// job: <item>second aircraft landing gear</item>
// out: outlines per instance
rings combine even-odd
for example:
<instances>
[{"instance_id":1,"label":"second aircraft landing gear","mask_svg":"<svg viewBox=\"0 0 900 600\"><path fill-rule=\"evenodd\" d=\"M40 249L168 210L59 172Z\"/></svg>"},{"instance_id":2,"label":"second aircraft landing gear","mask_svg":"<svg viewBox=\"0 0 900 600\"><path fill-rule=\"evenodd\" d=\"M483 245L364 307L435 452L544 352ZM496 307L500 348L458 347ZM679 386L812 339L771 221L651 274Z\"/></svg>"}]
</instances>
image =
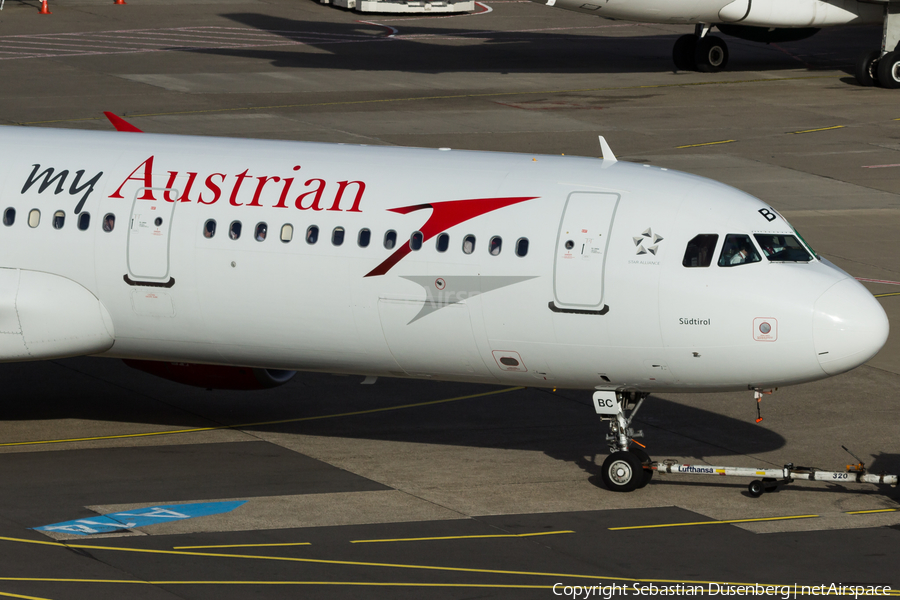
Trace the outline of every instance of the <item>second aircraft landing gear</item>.
<instances>
[{"instance_id":1,"label":"second aircraft landing gear","mask_svg":"<svg viewBox=\"0 0 900 600\"><path fill-rule=\"evenodd\" d=\"M677 40L673 48L673 60L677 69L685 71L693 70L703 72L717 72L722 70L727 66L728 58L728 49L726 43L719 37L708 35L710 25L697 25L694 34L683 35Z\"/></svg>"},{"instance_id":2,"label":"second aircraft landing gear","mask_svg":"<svg viewBox=\"0 0 900 600\"><path fill-rule=\"evenodd\" d=\"M652 461L647 453L640 446L628 447L634 442L634 438L643 436L642 431L636 431L631 427L631 423L648 393L636 393L604 392L594 392L593 398L595 409L602 419L609 422L610 432L606 437L611 452L602 465L601 477L606 487L612 491L628 492L643 487L649 483L653 476Z\"/></svg>"},{"instance_id":3,"label":"second aircraft landing gear","mask_svg":"<svg viewBox=\"0 0 900 600\"><path fill-rule=\"evenodd\" d=\"M897 3L887 2L884 7L885 13L882 46L880 50L872 50L859 57L855 66L855 77L860 85L867 86L879 85L886 88L893 89L900 88L900 51L897 46L900 41L900 7Z\"/></svg>"}]
</instances>

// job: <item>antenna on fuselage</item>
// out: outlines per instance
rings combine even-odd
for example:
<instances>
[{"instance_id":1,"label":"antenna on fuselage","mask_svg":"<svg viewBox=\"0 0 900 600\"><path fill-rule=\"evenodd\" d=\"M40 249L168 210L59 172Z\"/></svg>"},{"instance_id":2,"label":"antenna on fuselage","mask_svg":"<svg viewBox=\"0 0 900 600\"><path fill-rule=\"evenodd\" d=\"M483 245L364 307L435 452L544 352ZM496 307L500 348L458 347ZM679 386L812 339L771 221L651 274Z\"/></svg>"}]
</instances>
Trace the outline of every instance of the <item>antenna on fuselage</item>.
<instances>
[{"instance_id":1,"label":"antenna on fuselage","mask_svg":"<svg viewBox=\"0 0 900 600\"><path fill-rule=\"evenodd\" d=\"M617 159L611 149L609 145L603 136L598 136L601 147L602 157L604 161L617 162Z\"/></svg>"}]
</instances>

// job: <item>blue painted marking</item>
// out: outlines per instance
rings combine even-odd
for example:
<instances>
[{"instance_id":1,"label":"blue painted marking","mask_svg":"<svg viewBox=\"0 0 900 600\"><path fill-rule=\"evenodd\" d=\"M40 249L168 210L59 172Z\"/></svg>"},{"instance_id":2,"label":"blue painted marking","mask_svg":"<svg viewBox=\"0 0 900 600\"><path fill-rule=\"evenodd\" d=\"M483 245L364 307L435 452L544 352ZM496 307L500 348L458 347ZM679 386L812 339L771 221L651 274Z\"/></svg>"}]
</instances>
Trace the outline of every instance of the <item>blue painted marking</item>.
<instances>
[{"instance_id":1,"label":"blue painted marking","mask_svg":"<svg viewBox=\"0 0 900 600\"><path fill-rule=\"evenodd\" d=\"M138 527L211 515L227 513L243 505L247 501L227 501L219 502L155 506L108 514L92 518L69 521L33 528L38 531L56 531L79 535L88 535L118 532Z\"/></svg>"}]
</instances>

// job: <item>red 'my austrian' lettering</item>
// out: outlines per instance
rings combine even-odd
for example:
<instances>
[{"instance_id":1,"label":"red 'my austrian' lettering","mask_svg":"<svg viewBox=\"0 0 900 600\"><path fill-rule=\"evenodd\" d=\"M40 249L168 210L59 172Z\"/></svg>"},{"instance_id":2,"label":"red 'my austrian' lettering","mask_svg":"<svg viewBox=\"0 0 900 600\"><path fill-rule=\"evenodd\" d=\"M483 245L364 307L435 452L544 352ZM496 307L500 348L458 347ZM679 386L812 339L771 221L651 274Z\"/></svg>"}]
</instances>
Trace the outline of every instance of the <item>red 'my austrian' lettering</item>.
<instances>
[{"instance_id":1,"label":"red 'my austrian' lettering","mask_svg":"<svg viewBox=\"0 0 900 600\"><path fill-rule=\"evenodd\" d=\"M274 208L289 208L290 194L295 178L276 175L252 175L248 168L234 175L215 172L204 176L196 172L186 172L179 182L180 171L167 171L168 176L163 194L164 200L170 202L194 202L207 205L214 204L226 194L230 206L270 206ZM366 188L365 182L345 180L331 183L324 179L314 177L305 181L304 188L293 200L292 205L298 210L362 212L360 207ZM157 200L153 193L153 172L154 156L150 156L132 171L109 197L123 199L122 191L129 182L137 182L143 191L138 200ZM245 180L253 178L257 180L250 202L243 202L251 193L242 187ZM203 180L205 188L192 199L193 187L198 178ZM297 165L291 169L298 172L302 167ZM232 187L227 191L229 182Z\"/></svg>"}]
</instances>

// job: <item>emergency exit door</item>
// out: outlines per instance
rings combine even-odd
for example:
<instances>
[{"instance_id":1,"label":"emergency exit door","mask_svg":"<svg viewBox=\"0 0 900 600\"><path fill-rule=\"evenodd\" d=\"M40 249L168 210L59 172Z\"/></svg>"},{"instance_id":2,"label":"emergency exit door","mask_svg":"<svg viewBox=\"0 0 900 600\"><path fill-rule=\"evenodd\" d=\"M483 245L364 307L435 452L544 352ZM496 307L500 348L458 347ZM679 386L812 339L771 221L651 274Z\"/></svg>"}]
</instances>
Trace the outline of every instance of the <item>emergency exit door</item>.
<instances>
[{"instance_id":1,"label":"emergency exit door","mask_svg":"<svg viewBox=\"0 0 900 600\"><path fill-rule=\"evenodd\" d=\"M179 198L177 191L158 188L142 188L137 191L130 215L127 250L128 268L132 277L143 279L166 279L169 275L169 253L171 225L176 203L165 200L165 191L172 198Z\"/></svg>"},{"instance_id":2,"label":"emergency exit door","mask_svg":"<svg viewBox=\"0 0 900 600\"><path fill-rule=\"evenodd\" d=\"M620 195L611 193L574 192L569 195L562 215L555 247L554 276L554 294L557 307L581 310L597 310L603 307L604 273L610 235Z\"/></svg>"}]
</instances>

